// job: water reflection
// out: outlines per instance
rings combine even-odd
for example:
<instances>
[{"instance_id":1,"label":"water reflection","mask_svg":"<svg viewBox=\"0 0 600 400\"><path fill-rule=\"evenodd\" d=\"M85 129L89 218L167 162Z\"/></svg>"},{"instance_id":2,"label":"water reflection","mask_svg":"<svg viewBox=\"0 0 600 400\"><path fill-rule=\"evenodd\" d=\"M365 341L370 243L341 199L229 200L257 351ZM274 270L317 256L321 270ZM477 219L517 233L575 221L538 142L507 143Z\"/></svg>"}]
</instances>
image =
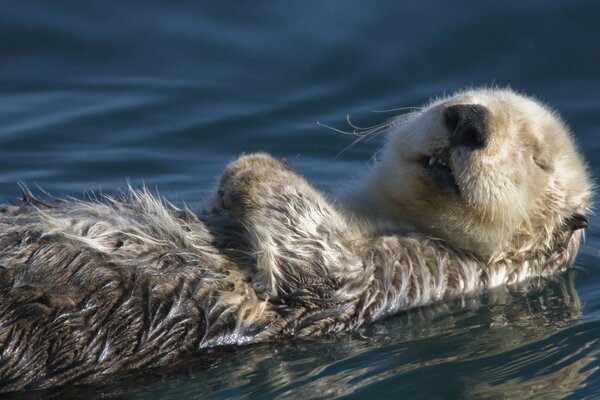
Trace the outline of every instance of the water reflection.
<instances>
[{"instance_id":1,"label":"water reflection","mask_svg":"<svg viewBox=\"0 0 600 400\"><path fill-rule=\"evenodd\" d=\"M524 354L521 361L518 357L504 367L490 368L465 380L467 384L463 393L470 398L496 399L500 398L515 399L562 399L577 392L577 390L585 388L585 381L598 370L598 366L589 368L598 356L598 350L589 351L589 347L585 346L580 349L572 349L575 353L569 354L569 349L565 348L563 353L558 349L546 350L547 353L559 354L564 357L559 362L547 364L549 357L542 354L529 360ZM529 369L534 369L539 368L540 372L532 377ZM521 373L531 376L526 378L517 376ZM597 341L593 339L587 344L591 344ZM579 398L584 396L575 396Z\"/></svg>"}]
</instances>

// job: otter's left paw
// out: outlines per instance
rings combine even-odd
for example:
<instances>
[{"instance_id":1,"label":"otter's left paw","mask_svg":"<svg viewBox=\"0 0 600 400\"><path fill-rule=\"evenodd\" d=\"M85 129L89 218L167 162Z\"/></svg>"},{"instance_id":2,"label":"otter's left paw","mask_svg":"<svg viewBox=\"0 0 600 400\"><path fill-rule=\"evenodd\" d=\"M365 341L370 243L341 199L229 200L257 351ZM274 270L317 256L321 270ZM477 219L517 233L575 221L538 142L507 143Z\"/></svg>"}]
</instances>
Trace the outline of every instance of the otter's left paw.
<instances>
[{"instance_id":1,"label":"otter's left paw","mask_svg":"<svg viewBox=\"0 0 600 400\"><path fill-rule=\"evenodd\" d=\"M218 196L221 206L242 223L248 243L256 260L256 273L252 276L253 288L259 297L274 298L300 292L305 293L308 287L315 291L314 296L321 297L323 292L339 286L349 277L355 276L363 271L362 264L354 253L357 239L344 220L304 178L290 170L287 165L263 153L242 157L228 166L220 181Z\"/></svg>"},{"instance_id":2,"label":"otter's left paw","mask_svg":"<svg viewBox=\"0 0 600 400\"><path fill-rule=\"evenodd\" d=\"M212 209L227 211L237 218L247 228L248 236L257 257L257 269L256 274L253 278L253 286L257 294L261 297L273 297L277 295L276 284L278 277L277 269L272 267L277 264L273 257L275 250L271 230L277 225L272 222L273 217L280 219L271 213L282 209L281 205L289 203L289 199L285 199L285 193L289 191L288 185L295 189L294 182L304 180L289 169L289 164L284 161L279 161L264 153L259 153L241 157L227 166L220 179L218 187L212 201Z\"/></svg>"},{"instance_id":3,"label":"otter's left paw","mask_svg":"<svg viewBox=\"0 0 600 400\"><path fill-rule=\"evenodd\" d=\"M241 157L227 166L221 177L213 203L215 208L229 211L238 218L244 219L245 214L270 203L268 197L272 194L275 188L281 185L281 172L290 173L288 163L284 161L279 161L264 153L258 153Z\"/></svg>"}]
</instances>

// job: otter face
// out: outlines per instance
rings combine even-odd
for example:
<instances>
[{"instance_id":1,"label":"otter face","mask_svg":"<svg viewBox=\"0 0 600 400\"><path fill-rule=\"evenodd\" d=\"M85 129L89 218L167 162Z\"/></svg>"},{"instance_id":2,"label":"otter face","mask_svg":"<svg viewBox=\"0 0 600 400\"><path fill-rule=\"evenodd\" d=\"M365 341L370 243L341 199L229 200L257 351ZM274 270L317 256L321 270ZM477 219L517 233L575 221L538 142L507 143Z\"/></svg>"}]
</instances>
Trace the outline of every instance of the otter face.
<instances>
[{"instance_id":1,"label":"otter face","mask_svg":"<svg viewBox=\"0 0 600 400\"><path fill-rule=\"evenodd\" d=\"M583 226L589 205L591 190L584 163L575 148L567 128L553 112L533 100L508 90L483 89L462 92L445 99L433 102L413 117L391 130L380 161L374 171L374 191L392 215L413 224L418 230L444 239L454 246L471 251L485 259L507 254L552 247L556 230L575 218Z\"/></svg>"}]
</instances>

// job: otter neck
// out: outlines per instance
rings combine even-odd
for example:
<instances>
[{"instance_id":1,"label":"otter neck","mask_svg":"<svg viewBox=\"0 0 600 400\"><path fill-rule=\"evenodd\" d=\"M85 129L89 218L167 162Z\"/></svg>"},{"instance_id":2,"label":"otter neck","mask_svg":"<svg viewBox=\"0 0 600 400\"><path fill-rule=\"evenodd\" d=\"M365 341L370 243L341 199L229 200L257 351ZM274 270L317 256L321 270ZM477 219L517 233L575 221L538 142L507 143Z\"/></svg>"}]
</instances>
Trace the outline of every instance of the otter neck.
<instances>
[{"instance_id":1,"label":"otter neck","mask_svg":"<svg viewBox=\"0 0 600 400\"><path fill-rule=\"evenodd\" d=\"M379 185L375 184L375 171L370 171L368 175L362 177L358 181L344 187L336 194L336 198L339 211L347 217L346 220L357 227L358 231L368 237L373 237L388 234L414 232L417 227L406 218L393 212L394 208L387 204L386 199L380 192Z\"/></svg>"}]
</instances>

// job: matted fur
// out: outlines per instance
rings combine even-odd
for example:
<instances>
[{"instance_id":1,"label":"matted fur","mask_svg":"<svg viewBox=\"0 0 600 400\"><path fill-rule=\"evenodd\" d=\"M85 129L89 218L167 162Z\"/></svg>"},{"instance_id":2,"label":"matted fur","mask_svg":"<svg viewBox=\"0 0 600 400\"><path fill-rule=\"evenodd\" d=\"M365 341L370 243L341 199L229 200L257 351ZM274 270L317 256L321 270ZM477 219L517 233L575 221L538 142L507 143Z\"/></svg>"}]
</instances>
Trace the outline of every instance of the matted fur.
<instances>
[{"instance_id":1,"label":"matted fur","mask_svg":"<svg viewBox=\"0 0 600 400\"><path fill-rule=\"evenodd\" d=\"M501 182L480 171L482 181L467 176L461 192L465 202L450 197L452 214L461 203L470 224L449 226L446 241L428 236L441 228L423 229L423 209L413 218L398 218L399 201L388 208L364 209L381 192L363 192L335 206L286 165L262 153L242 157L227 167L206 210L196 214L188 210L180 210L144 190L128 190L118 196L96 201L37 199L26 190L23 202L0 210L0 383L2 391L48 387L69 382L86 383L99 381L115 373L139 368L168 366L182 356L212 346L257 342L289 337L312 337L354 329L404 310L536 276L547 276L572 265L583 231L573 226L571 217L586 215L591 190L581 161L568 163L574 152L566 130L555 133L569 144L544 155L544 167L557 173L542 184L539 198L525 185L520 186L535 203L530 207L516 207L514 217L507 207L498 211L519 229L494 225L498 217L481 211L514 195L509 179L497 189L489 186ZM390 135L387 153L362 188L377 188L393 166L394 147L407 128L401 128ZM420 133L424 144L439 141L443 134L417 118L407 124ZM416 188L424 177L408 165L402 176L406 186ZM482 242L452 237L458 229L471 238L470 228L487 231ZM451 100L424 108L421 119L437 121L436 110ZM468 97L486 99L503 98L504 92L488 91ZM390 193L406 195L401 182L390 181ZM481 154L470 161L475 169L493 155ZM465 168L466 154L455 156L453 168ZM488 244L491 237L506 237L500 248ZM441 197L431 186L427 196ZM413 224L413 233L402 230ZM473 218L484 213L485 219Z\"/></svg>"}]
</instances>

